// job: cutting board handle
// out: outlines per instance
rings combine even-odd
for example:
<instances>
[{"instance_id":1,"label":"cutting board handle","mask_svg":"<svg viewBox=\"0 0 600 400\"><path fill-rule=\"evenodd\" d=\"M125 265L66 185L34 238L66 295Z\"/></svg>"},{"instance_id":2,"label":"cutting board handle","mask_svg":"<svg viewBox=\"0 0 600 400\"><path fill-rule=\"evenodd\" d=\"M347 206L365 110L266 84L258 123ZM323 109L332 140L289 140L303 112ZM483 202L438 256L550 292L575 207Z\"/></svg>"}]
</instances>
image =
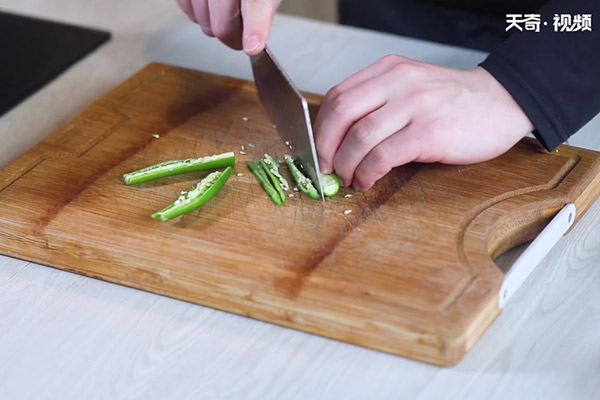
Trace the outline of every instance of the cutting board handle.
<instances>
[{"instance_id":1,"label":"cutting board handle","mask_svg":"<svg viewBox=\"0 0 600 400\"><path fill-rule=\"evenodd\" d=\"M519 288L539 263L550 251L558 241L574 223L577 211L575 204L571 203L565 205L527 248L523 252L512 265L506 273L501 288L499 298L499 307L502 308Z\"/></svg>"}]
</instances>

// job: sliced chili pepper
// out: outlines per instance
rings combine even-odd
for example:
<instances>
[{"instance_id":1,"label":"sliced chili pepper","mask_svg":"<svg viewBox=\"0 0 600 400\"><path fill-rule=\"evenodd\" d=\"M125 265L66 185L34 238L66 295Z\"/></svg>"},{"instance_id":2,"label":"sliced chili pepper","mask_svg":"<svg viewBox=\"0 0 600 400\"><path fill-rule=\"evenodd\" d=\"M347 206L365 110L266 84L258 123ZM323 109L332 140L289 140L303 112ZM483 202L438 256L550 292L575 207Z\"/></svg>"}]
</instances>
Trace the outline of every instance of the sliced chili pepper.
<instances>
[{"instance_id":1,"label":"sliced chili pepper","mask_svg":"<svg viewBox=\"0 0 600 400\"><path fill-rule=\"evenodd\" d=\"M282 202L285 202L285 186L289 189L289 185L285 179L280 175L277 164L277 161L267 154L265 154L265 158L260 161L260 165L265 172L273 187L278 194L282 200ZM284 184L281 182L285 182Z\"/></svg>"},{"instance_id":2,"label":"sliced chili pepper","mask_svg":"<svg viewBox=\"0 0 600 400\"><path fill-rule=\"evenodd\" d=\"M322 185L323 194L328 197L332 197L339 192L341 186L341 182L339 177L336 173L326 174L320 173Z\"/></svg>"},{"instance_id":3,"label":"sliced chili pepper","mask_svg":"<svg viewBox=\"0 0 600 400\"><path fill-rule=\"evenodd\" d=\"M263 161L267 168L267 172L274 176L278 181L282 189L285 191L289 190L289 184L287 180L282 176L279 170L278 162L271 156L265 153Z\"/></svg>"},{"instance_id":4,"label":"sliced chili pepper","mask_svg":"<svg viewBox=\"0 0 600 400\"><path fill-rule=\"evenodd\" d=\"M285 199L285 193L278 179L271 171L269 165L267 165L263 159L259 163L259 167L263 169L267 178L271 183L272 186L277 193L278 195L281 199Z\"/></svg>"},{"instance_id":5,"label":"sliced chili pepper","mask_svg":"<svg viewBox=\"0 0 600 400\"><path fill-rule=\"evenodd\" d=\"M261 162L248 162L248 167L255 176L260 183L263 188L267 193L275 204L279 205L283 205L285 201L285 195L281 196L279 192L275 188L271 182Z\"/></svg>"},{"instance_id":6,"label":"sliced chili pepper","mask_svg":"<svg viewBox=\"0 0 600 400\"><path fill-rule=\"evenodd\" d=\"M203 205L217 194L231 175L233 167L229 166L223 171L218 171L212 172L186 192L182 192L178 199L163 209L152 214L152 218L163 221L167 221L181 215L191 211Z\"/></svg>"},{"instance_id":7,"label":"sliced chili pepper","mask_svg":"<svg viewBox=\"0 0 600 400\"><path fill-rule=\"evenodd\" d=\"M321 199L321 197L310 179L304 175L304 174L295 164L293 159L289 155L285 155L285 161L291 174L301 191L309 196L314 199Z\"/></svg>"},{"instance_id":8,"label":"sliced chili pepper","mask_svg":"<svg viewBox=\"0 0 600 400\"><path fill-rule=\"evenodd\" d=\"M146 167L136 171L124 174L123 177L125 184L130 185L145 182L150 180L189 172L205 170L218 169L228 167L234 167L236 162L235 154L232 152L196 158L181 160L175 160L163 162Z\"/></svg>"}]
</instances>

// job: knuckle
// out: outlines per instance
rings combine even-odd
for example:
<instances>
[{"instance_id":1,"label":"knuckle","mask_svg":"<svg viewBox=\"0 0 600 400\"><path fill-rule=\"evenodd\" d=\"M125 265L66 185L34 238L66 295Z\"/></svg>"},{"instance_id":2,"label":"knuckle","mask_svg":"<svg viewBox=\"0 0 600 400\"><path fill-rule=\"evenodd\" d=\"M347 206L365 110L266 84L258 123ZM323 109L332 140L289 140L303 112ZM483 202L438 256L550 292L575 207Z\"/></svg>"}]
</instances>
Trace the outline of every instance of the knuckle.
<instances>
[{"instance_id":1,"label":"knuckle","mask_svg":"<svg viewBox=\"0 0 600 400\"><path fill-rule=\"evenodd\" d=\"M402 163L405 163L413 161L420 162L437 161L430 158L432 154L439 151L443 152L447 147L437 141L432 133L433 126L428 122L424 121L414 126L402 148L402 153L410 155L408 159L404 159ZM393 165L394 167L402 164L399 162Z\"/></svg>"},{"instance_id":2,"label":"knuckle","mask_svg":"<svg viewBox=\"0 0 600 400\"><path fill-rule=\"evenodd\" d=\"M386 167L384 167L388 162L389 158L389 151L383 146L377 146L371 151L371 155L373 159L373 170L375 171Z\"/></svg>"},{"instance_id":3,"label":"knuckle","mask_svg":"<svg viewBox=\"0 0 600 400\"><path fill-rule=\"evenodd\" d=\"M349 103L346 97L343 93L334 92L334 94L331 100L331 111L336 114L341 115L346 115L349 109Z\"/></svg>"},{"instance_id":4,"label":"knuckle","mask_svg":"<svg viewBox=\"0 0 600 400\"><path fill-rule=\"evenodd\" d=\"M221 40L230 38L231 37L233 32L234 32L234 28L231 24L223 22L216 22L211 25L211 29L213 36Z\"/></svg>"},{"instance_id":5,"label":"knuckle","mask_svg":"<svg viewBox=\"0 0 600 400\"><path fill-rule=\"evenodd\" d=\"M400 61L399 56L391 54L392 55L387 55L383 57L379 60L379 62L385 65L393 65L399 62Z\"/></svg>"},{"instance_id":6,"label":"knuckle","mask_svg":"<svg viewBox=\"0 0 600 400\"><path fill-rule=\"evenodd\" d=\"M392 67L392 73L396 74L405 79L413 80L419 78L421 75L421 70L420 66L414 63L410 62L400 62Z\"/></svg>"},{"instance_id":7,"label":"knuckle","mask_svg":"<svg viewBox=\"0 0 600 400\"><path fill-rule=\"evenodd\" d=\"M275 8L273 1L269 0L245 0L241 3L250 9L258 8L261 9L266 9L272 12Z\"/></svg>"},{"instance_id":8,"label":"knuckle","mask_svg":"<svg viewBox=\"0 0 600 400\"><path fill-rule=\"evenodd\" d=\"M342 92L339 88L339 85L337 85L328 90L328 91L325 98L330 102L338 97L342 94Z\"/></svg>"},{"instance_id":9,"label":"knuckle","mask_svg":"<svg viewBox=\"0 0 600 400\"><path fill-rule=\"evenodd\" d=\"M439 102L440 96L434 91L423 88L418 88L412 92L410 96L412 103L416 104L419 108L426 109L431 109L436 108Z\"/></svg>"},{"instance_id":10,"label":"knuckle","mask_svg":"<svg viewBox=\"0 0 600 400\"><path fill-rule=\"evenodd\" d=\"M444 140L447 135L451 132L456 130L455 127L455 123L452 118L446 118L442 119L438 118L432 118L426 121L426 129L422 129L426 132L426 137L436 140Z\"/></svg>"},{"instance_id":11,"label":"knuckle","mask_svg":"<svg viewBox=\"0 0 600 400\"><path fill-rule=\"evenodd\" d=\"M427 130L429 135L434 137L438 137L443 136L444 132L449 128L447 124L448 124L448 122L442 123L438 119L434 119L427 122Z\"/></svg>"},{"instance_id":12,"label":"knuckle","mask_svg":"<svg viewBox=\"0 0 600 400\"><path fill-rule=\"evenodd\" d=\"M398 65L410 63L414 61L406 57L399 55L395 54L391 54L383 57L378 61L381 62L385 65L392 67Z\"/></svg>"},{"instance_id":13,"label":"knuckle","mask_svg":"<svg viewBox=\"0 0 600 400\"><path fill-rule=\"evenodd\" d=\"M391 170L394 165L394 161L390 152L385 146L376 146L371 153L371 159L369 170L364 172L369 174L365 176L366 179L371 181L371 184L385 175Z\"/></svg>"},{"instance_id":14,"label":"knuckle","mask_svg":"<svg viewBox=\"0 0 600 400\"><path fill-rule=\"evenodd\" d=\"M369 121L361 120L356 123L351 129L350 133L356 142L360 146L366 146L371 145L376 138L375 132Z\"/></svg>"}]
</instances>

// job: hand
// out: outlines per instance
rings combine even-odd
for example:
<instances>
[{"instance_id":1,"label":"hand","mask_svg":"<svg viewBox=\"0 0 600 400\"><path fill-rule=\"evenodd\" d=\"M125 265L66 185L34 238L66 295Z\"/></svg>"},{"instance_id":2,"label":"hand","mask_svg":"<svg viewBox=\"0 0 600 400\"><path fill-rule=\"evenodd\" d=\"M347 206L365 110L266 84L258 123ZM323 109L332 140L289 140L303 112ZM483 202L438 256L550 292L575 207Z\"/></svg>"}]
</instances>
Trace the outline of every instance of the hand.
<instances>
[{"instance_id":1,"label":"hand","mask_svg":"<svg viewBox=\"0 0 600 400\"><path fill-rule=\"evenodd\" d=\"M238 50L243 49L249 55L259 54L264 48L268 37L275 12L282 0L177 0L178 4L191 20L199 24L205 34L212 37L216 37L229 47Z\"/></svg>"},{"instance_id":2,"label":"hand","mask_svg":"<svg viewBox=\"0 0 600 400\"><path fill-rule=\"evenodd\" d=\"M535 127L528 117L503 86L481 67L468 70L460 70L433 65L398 56L387 56L343 81L328 92L315 122L315 138L321 171L326 172L336 171L345 185L351 185L360 190L366 190L393 168L411 162L438 162L450 164L468 164L488 160L505 152Z\"/></svg>"}]
</instances>

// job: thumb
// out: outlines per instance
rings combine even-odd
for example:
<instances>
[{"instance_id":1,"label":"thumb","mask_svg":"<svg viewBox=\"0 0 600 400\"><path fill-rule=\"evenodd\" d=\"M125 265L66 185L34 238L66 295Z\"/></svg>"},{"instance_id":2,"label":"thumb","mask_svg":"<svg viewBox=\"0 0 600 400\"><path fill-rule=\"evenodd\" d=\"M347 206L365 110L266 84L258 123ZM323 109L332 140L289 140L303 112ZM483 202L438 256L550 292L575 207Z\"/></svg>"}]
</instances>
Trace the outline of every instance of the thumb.
<instances>
[{"instance_id":1,"label":"thumb","mask_svg":"<svg viewBox=\"0 0 600 400\"><path fill-rule=\"evenodd\" d=\"M241 0L241 9L243 24L243 47L245 52L249 55L257 55L264 49L271 27L275 12L281 1L282 0Z\"/></svg>"}]
</instances>

